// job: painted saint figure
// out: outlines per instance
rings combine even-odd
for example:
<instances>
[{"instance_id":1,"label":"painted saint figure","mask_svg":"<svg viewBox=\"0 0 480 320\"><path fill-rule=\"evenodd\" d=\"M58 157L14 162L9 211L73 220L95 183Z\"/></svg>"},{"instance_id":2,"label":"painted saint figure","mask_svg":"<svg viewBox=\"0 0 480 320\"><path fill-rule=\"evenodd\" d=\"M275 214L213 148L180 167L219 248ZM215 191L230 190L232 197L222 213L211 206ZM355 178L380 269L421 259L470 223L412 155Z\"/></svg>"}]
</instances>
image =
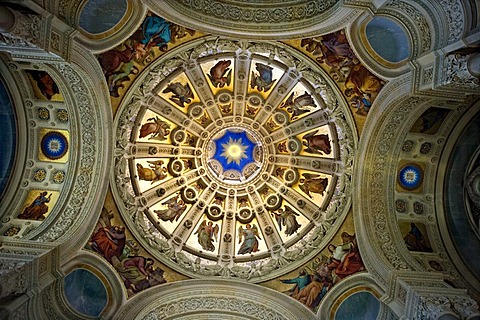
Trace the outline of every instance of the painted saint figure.
<instances>
[{"instance_id":1,"label":"painted saint figure","mask_svg":"<svg viewBox=\"0 0 480 320\"><path fill-rule=\"evenodd\" d=\"M164 167L164 162L161 160L158 160L154 161L146 161L149 163L149 167L144 167L139 163L137 163L137 172L140 180L151 181L152 184L157 181L159 181L166 178L167 176L167 169L168 168Z\"/></svg>"},{"instance_id":2,"label":"painted saint figure","mask_svg":"<svg viewBox=\"0 0 480 320\"><path fill-rule=\"evenodd\" d=\"M299 187L301 190L311 198L313 198L314 197L310 194L313 193L317 193L323 196L326 189L328 185L328 178L321 178L321 176L316 174L303 173L302 176L305 178L300 179L300 183L302 183Z\"/></svg>"},{"instance_id":3,"label":"painted saint figure","mask_svg":"<svg viewBox=\"0 0 480 320\"><path fill-rule=\"evenodd\" d=\"M333 270L333 274L340 279L346 278L345 277L363 269L363 263L361 259L357 244L356 242L355 235L351 235L346 232L342 232L341 236L343 243L342 245L336 246L332 244L328 245L328 249L332 254L330 261L327 266L331 270Z\"/></svg>"},{"instance_id":4,"label":"painted saint figure","mask_svg":"<svg viewBox=\"0 0 480 320\"><path fill-rule=\"evenodd\" d=\"M53 96L60 93L59 89L57 85L50 75L46 72L44 71L28 70L27 72L30 74L32 78L35 82L40 92L47 100L51 100Z\"/></svg>"},{"instance_id":5,"label":"painted saint figure","mask_svg":"<svg viewBox=\"0 0 480 320\"><path fill-rule=\"evenodd\" d=\"M319 130L312 132L307 134L302 137L303 141L303 145L306 146L305 151L306 152L314 154L331 154L331 144L327 134L316 134Z\"/></svg>"},{"instance_id":6,"label":"painted saint figure","mask_svg":"<svg viewBox=\"0 0 480 320\"><path fill-rule=\"evenodd\" d=\"M171 34L170 23L161 17L154 15L148 15L145 19L142 26L142 33L143 37L139 42L148 50L154 46L160 47L162 51L166 51L166 46L171 40Z\"/></svg>"},{"instance_id":7,"label":"painted saint figure","mask_svg":"<svg viewBox=\"0 0 480 320\"><path fill-rule=\"evenodd\" d=\"M90 247L95 251L99 253L106 259L111 263L113 257L117 257L117 258L121 256L126 243L125 227L121 226L101 226L92 234L91 239L89 243Z\"/></svg>"},{"instance_id":8,"label":"painted saint figure","mask_svg":"<svg viewBox=\"0 0 480 320\"><path fill-rule=\"evenodd\" d=\"M295 120L300 116L311 111L312 109L316 107L314 100L311 95L306 92L298 97L294 98L294 92L292 92L288 99L282 104L281 108L286 108L287 112L291 113L291 120Z\"/></svg>"},{"instance_id":9,"label":"painted saint figure","mask_svg":"<svg viewBox=\"0 0 480 320\"><path fill-rule=\"evenodd\" d=\"M413 251L428 252L432 252L432 248L428 245L422 233L415 223L412 222L410 226L411 226L409 232L405 235L404 239L405 243L407 246L408 250Z\"/></svg>"},{"instance_id":10,"label":"painted saint figure","mask_svg":"<svg viewBox=\"0 0 480 320\"><path fill-rule=\"evenodd\" d=\"M163 205L167 205L169 207L166 209L158 210L154 210L155 214L156 212L158 217L164 221L168 221L173 222L174 220L177 221L181 215L187 208L187 207L183 200L178 200L178 196L173 198L172 198L162 203Z\"/></svg>"},{"instance_id":11,"label":"painted saint figure","mask_svg":"<svg viewBox=\"0 0 480 320\"><path fill-rule=\"evenodd\" d=\"M146 258L142 256L131 256L121 261L115 256L112 260L112 264L117 272L120 274L129 293L129 297L133 293L137 293L143 290L156 285L167 282L163 277L164 270L157 268L153 269L153 264L154 262L152 258Z\"/></svg>"},{"instance_id":12,"label":"painted saint figure","mask_svg":"<svg viewBox=\"0 0 480 320\"><path fill-rule=\"evenodd\" d=\"M24 209L23 213L18 216L19 219L41 220L45 219L44 214L48 211L48 207L45 203L49 203L51 198L51 194L47 196L47 192L45 191L40 193L30 205Z\"/></svg>"},{"instance_id":13,"label":"painted saint figure","mask_svg":"<svg viewBox=\"0 0 480 320\"><path fill-rule=\"evenodd\" d=\"M169 83L166 88L161 92L164 93L172 93L172 95L169 99L181 107L185 107L185 103L189 104L194 97L194 96L193 92L188 82L184 85L179 82L172 82L174 83Z\"/></svg>"},{"instance_id":14,"label":"painted saint figure","mask_svg":"<svg viewBox=\"0 0 480 320\"><path fill-rule=\"evenodd\" d=\"M208 74L207 75L212 83L213 86L222 88L226 85L230 85L231 79L231 73L232 69L228 67L232 64L230 60L221 60L213 67L210 69L210 73Z\"/></svg>"},{"instance_id":15,"label":"painted saint figure","mask_svg":"<svg viewBox=\"0 0 480 320\"><path fill-rule=\"evenodd\" d=\"M212 221L207 222L205 219L200 225L195 233L196 234L198 235L198 242L202 247L204 250L209 251L214 251L215 247L213 243L214 239L217 243L218 241L218 236L219 228L218 224L213 225Z\"/></svg>"},{"instance_id":16,"label":"painted saint figure","mask_svg":"<svg viewBox=\"0 0 480 320\"><path fill-rule=\"evenodd\" d=\"M259 251L259 243L257 238L261 240L259 234L258 229L256 225L246 224L246 229L240 226L238 229L239 244L242 243L241 246L238 251L238 254L244 254L253 253ZM242 238L244 238L243 243L242 242Z\"/></svg>"},{"instance_id":17,"label":"painted saint figure","mask_svg":"<svg viewBox=\"0 0 480 320\"><path fill-rule=\"evenodd\" d=\"M253 71L252 71L250 87L253 89L257 88L259 92L260 91L266 92L271 89L276 80L273 79L273 71L272 73L273 68L267 65L260 63L255 64L257 70L259 74L258 75Z\"/></svg>"},{"instance_id":18,"label":"painted saint figure","mask_svg":"<svg viewBox=\"0 0 480 320\"><path fill-rule=\"evenodd\" d=\"M150 118L146 120L149 121L154 121L152 122L147 122L145 123L141 126L139 138L143 138L151 134L152 136L148 138L150 139L157 138L157 136L159 140L166 140L168 135L170 134L170 129L171 125L157 117L153 118Z\"/></svg>"}]
</instances>

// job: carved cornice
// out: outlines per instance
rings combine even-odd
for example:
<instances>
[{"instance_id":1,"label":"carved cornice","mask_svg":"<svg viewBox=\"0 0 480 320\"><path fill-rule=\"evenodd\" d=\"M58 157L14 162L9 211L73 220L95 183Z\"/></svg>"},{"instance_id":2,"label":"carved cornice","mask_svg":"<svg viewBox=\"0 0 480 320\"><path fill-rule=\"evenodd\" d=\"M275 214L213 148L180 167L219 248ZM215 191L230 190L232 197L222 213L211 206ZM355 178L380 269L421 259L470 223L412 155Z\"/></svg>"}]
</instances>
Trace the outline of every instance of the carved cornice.
<instances>
[{"instance_id":1,"label":"carved cornice","mask_svg":"<svg viewBox=\"0 0 480 320\"><path fill-rule=\"evenodd\" d=\"M7 9L11 11L13 15L13 27L9 30L0 34L0 51L5 51L10 53L15 60L30 60L59 61L68 60L71 48L71 37L74 29L67 26L59 20L55 19L54 15L47 12L41 14L29 14L21 13L15 10Z\"/></svg>"}]
</instances>

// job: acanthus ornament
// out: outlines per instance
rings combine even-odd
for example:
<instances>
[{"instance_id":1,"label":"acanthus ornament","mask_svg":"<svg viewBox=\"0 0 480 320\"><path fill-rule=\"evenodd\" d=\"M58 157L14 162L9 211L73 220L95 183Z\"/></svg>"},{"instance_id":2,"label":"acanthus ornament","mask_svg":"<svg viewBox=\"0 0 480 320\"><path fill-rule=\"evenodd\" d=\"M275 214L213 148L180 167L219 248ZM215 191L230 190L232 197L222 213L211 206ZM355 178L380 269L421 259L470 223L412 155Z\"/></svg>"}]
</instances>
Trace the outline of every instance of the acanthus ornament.
<instances>
[{"instance_id":1,"label":"acanthus ornament","mask_svg":"<svg viewBox=\"0 0 480 320\"><path fill-rule=\"evenodd\" d=\"M440 0L440 6L444 9L445 13L448 23L449 32L448 39L448 43L452 43L458 40L462 37L464 29L464 20L465 16L462 5L460 0Z\"/></svg>"},{"instance_id":2,"label":"acanthus ornament","mask_svg":"<svg viewBox=\"0 0 480 320\"><path fill-rule=\"evenodd\" d=\"M197 310L213 310L233 312L237 312L240 314L247 314L249 317L254 318L270 320L280 320L287 319L286 317L274 310L266 308L263 304L246 301L241 299L210 297L205 298L201 297L183 299L159 307L148 314L142 319L162 319L176 315L180 315L183 313L193 312Z\"/></svg>"},{"instance_id":3,"label":"acanthus ornament","mask_svg":"<svg viewBox=\"0 0 480 320\"><path fill-rule=\"evenodd\" d=\"M442 84L444 88L445 87L450 89L463 88L464 91L466 87L470 90L478 90L480 87L480 79L475 77L469 72L468 67L468 61L473 54L469 55L465 55L452 53L446 57L444 64L445 79Z\"/></svg>"},{"instance_id":4,"label":"acanthus ornament","mask_svg":"<svg viewBox=\"0 0 480 320\"><path fill-rule=\"evenodd\" d=\"M26 262L11 261L5 260L2 262L0 262L0 298L2 298L11 295L19 295L25 293L28 288L30 284L30 276L26 274L28 274L30 270L29 264L28 266Z\"/></svg>"},{"instance_id":5,"label":"acanthus ornament","mask_svg":"<svg viewBox=\"0 0 480 320\"><path fill-rule=\"evenodd\" d=\"M471 298L465 295L455 296L450 296L435 294L429 294L418 297L419 301L412 318L414 320L422 320L439 319L439 317L445 314L452 314L458 316L462 319L473 318L474 315L480 315L477 303Z\"/></svg>"},{"instance_id":6,"label":"acanthus ornament","mask_svg":"<svg viewBox=\"0 0 480 320\"><path fill-rule=\"evenodd\" d=\"M44 38L42 34L42 21L38 15L32 14L23 14L15 10L9 10L13 13L14 25L12 29L0 34L0 45L8 47L27 48L37 48L35 47L43 48L44 46L43 42Z\"/></svg>"},{"instance_id":7,"label":"acanthus ornament","mask_svg":"<svg viewBox=\"0 0 480 320\"><path fill-rule=\"evenodd\" d=\"M98 144L96 140L97 123L94 117L96 113L91 97L88 92L86 84L82 80L82 78L70 65L61 64L57 65L59 71L64 77L71 87L75 98L78 103L77 107L81 121L82 129L91 133L88 135L82 135L81 145L88 147L88 152L81 152L78 174L74 180L72 196L68 204L54 225L39 237L37 241L54 241L64 235L69 228L77 221L84 203L87 198L88 193L95 179L92 179L93 170L91 169L96 160L97 147L94 147Z\"/></svg>"},{"instance_id":8,"label":"acanthus ornament","mask_svg":"<svg viewBox=\"0 0 480 320\"><path fill-rule=\"evenodd\" d=\"M267 7L264 6L256 8L251 8L251 6L234 5L226 3L223 1L210 1L206 0L200 1L195 1L184 0L180 1L169 1L169 5L178 9L176 10L190 10L201 14L202 15L242 22L255 23L278 22L293 22L302 19L312 18L323 13L334 6L339 1L335 0L309 1L303 1L296 5L288 4L288 6L280 1Z\"/></svg>"}]
</instances>

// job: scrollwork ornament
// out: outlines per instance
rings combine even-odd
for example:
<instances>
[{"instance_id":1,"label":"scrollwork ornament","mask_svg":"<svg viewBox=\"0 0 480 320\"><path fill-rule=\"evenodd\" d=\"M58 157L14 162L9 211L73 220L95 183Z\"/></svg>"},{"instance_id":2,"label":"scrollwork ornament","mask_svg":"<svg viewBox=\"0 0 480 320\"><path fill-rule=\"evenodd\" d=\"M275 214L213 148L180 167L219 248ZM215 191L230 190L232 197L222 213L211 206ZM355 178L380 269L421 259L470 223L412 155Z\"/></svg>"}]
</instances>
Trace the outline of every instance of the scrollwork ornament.
<instances>
[{"instance_id":1,"label":"scrollwork ornament","mask_svg":"<svg viewBox=\"0 0 480 320\"><path fill-rule=\"evenodd\" d=\"M120 105L118 113L114 173L111 180L117 187L113 187L122 217L130 224L133 220L132 232L147 243L146 247L149 252L165 264L193 277L214 276L239 278L254 283L293 269L314 250L319 250L330 236L336 220L347 214L351 201L351 179L356 143L352 118L344 111L348 109L348 105L337 103L334 120L323 109L318 112L319 116L313 120L312 127L317 122L327 120L332 131L332 142L339 151L338 163L334 178L330 181L332 185L331 202L325 210L319 211L318 217L305 233L306 239L301 246L291 245L282 249L283 257L278 251L261 263L254 261L256 268L246 268L242 265L231 260L233 251L228 253L228 261L214 261L208 258L202 257L208 261L204 264L195 260L195 255L180 246L196 230L200 215L206 214L209 220L219 220L224 218L220 234L218 247L220 251L231 247L225 243L234 242L237 238L235 229L227 229L227 223L235 222L257 224L265 234L272 235L276 232L274 226L262 225L252 219L267 221L269 214L266 210L277 209L282 205L282 197L289 197L293 206L314 212L310 201L291 195L291 188L278 184L277 178L272 179L272 174L261 175L257 182L265 186L272 185L279 201L274 201L268 206L261 189L254 185L230 186L222 183L212 182L208 166L199 161L193 170L178 172L170 185L163 181L141 196L147 199L140 209L138 201L140 194L132 182L134 174L132 170L131 156L125 151L135 143L137 138L132 131L135 126L133 119L150 107L147 102L152 93L147 89L158 90L159 82L168 80L169 74L174 72L178 65L160 58L152 67L148 67L144 70L148 75L143 82L143 92L132 86L133 93L131 100ZM249 50L277 57L285 64L305 68L299 60L284 47L267 43L256 43L252 41L233 41L219 38L213 40L207 37L181 55L194 59L201 57L203 62L220 52L225 57L231 51L238 60ZM183 233L168 235L150 222L147 216L151 214L147 208L172 196L177 192L184 202L191 205L185 215L185 221L181 220ZM205 128L199 127L196 121L184 122L185 117L177 121L185 126L181 129L198 137L197 145L189 151L189 156L201 158L207 153L204 142L212 133ZM336 91L330 87L334 84L324 79L326 75L320 70L309 70L309 80L314 79L313 87L321 82L321 98L327 101L336 101ZM286 176L286 184L294 185L299 178L299 173L291 169ZM236 207L236 199L246 194L250 199L250 203L245 207ZM291 151L300 152L303 146L301 141L289 139L293 143L290 147ZM215 194L220 194L224 199L224 204L217 207L211 204ZM179 151L174 157L179 162L186 149L183 145L178 145ZM255 130L262 130L260 124L252 121L247 125ZM285 161L295 166L302 161L290 162L293 158L289 156ZM160 158L163 152L160 147L155 155ZM228 121L236 122L235 114ZM245 256L247 260L254 260L258 258ZM272 105L270 110L272 115L276 107ZM291 126L291 134L298 129ZM275 161L277 157L273 154L271 160ZM227 124L227 120L223 120L219 123ZM170 115L175 116L175 108ZM214 126L218 119L211 122ZM217 216L217 212L226 213ZM193 87L198 84L193 80ZM245 121L241 116L239 122ZM268 200L276 200L273 196ZM303 121L297 122L303 126ZM261 105L263 100L259 99Z\"/></svg>"},{"instance_id":2,"label":"scrollwork ornament","mask_svg":"<svg viewBox=\"0 0 480 320\"><path fill-rule=\"evenodd\" d=\"M69 84L77 102L77 107L83 130L91 132L91 135L82 135L81 146L88 146L90 152L80 152L81 156L79 162L78 174L74 180L74 184L72 188L72 195L68 205L56 221L54 225L39 237L38 236L37 241L54 241L66 233L66 232L82 215L80 212L87 198L88 190L90 190L93 182L97 183L99 181L92 178L93 170L91 169L93 164L96 160L95 156L98 151L97 148L98 142L96 141L97 133L97 123L95 119L96 109L86 84L81 77L70 65L64 64L59 64L55 66Z\"/></svg>"},{"instance_id":3,"label":"scrollwork ornament","mask_svg":"<svg viewBox=\"0 0 480 320\"><path fill-rule=\"evenodd\" d=\"M213 310L235 312L242 314L248 313L250 317L261 319L281 320L283 319L288 320L283 315L273 310L266 308L263 304L239 299L235 299L227 297L223 298L211 297L192 297L194 298L183 299L160 306L149 313L142 319L161 319L175 315L179 316L183 313L189 312L193 312L196 310ZM268 318L264 317L268 314Z\"/></svg>"},{"instance_id":4,"label":"scrollwork ornament","mask_svg":"<svg viewBox=\"0 0 480 320\"><path fill-rule=\"evenodd\" d=\"M431 319L437 319L442 315L446 313L456 315L462 319L466 319L475 315L480 315L477 303L471 298L465 295L455 296L432 294L426 294L418 297L418 304L415 308L412 319L416 320Z\"/></svg>"}]
</instances>

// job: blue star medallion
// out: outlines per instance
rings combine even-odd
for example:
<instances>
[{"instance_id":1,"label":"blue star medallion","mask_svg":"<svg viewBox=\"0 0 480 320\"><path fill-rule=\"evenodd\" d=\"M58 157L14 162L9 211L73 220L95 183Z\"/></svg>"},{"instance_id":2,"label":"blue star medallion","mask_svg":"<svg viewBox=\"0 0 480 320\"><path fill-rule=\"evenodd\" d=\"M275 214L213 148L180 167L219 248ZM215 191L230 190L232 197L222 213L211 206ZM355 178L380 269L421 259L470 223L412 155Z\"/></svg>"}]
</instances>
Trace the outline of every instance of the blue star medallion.
<instances>
[{"instance_id":1,"label":"blue star medallion","mask_svg":"<svg viewBox=\"0 0 480 320\"><path fill-rule=\"evenodd\" d=\"M231 128L220 131L212 140L210 144L213 150L210 154L209 163L210 167L218 178L223 181L227 180L232 182L235 181L239 182L244 181L253 175L260 166L259 161L259 156L261 153L261 145L256 139L245 130L236 128Z\"/></svg>"}]
</instances>

